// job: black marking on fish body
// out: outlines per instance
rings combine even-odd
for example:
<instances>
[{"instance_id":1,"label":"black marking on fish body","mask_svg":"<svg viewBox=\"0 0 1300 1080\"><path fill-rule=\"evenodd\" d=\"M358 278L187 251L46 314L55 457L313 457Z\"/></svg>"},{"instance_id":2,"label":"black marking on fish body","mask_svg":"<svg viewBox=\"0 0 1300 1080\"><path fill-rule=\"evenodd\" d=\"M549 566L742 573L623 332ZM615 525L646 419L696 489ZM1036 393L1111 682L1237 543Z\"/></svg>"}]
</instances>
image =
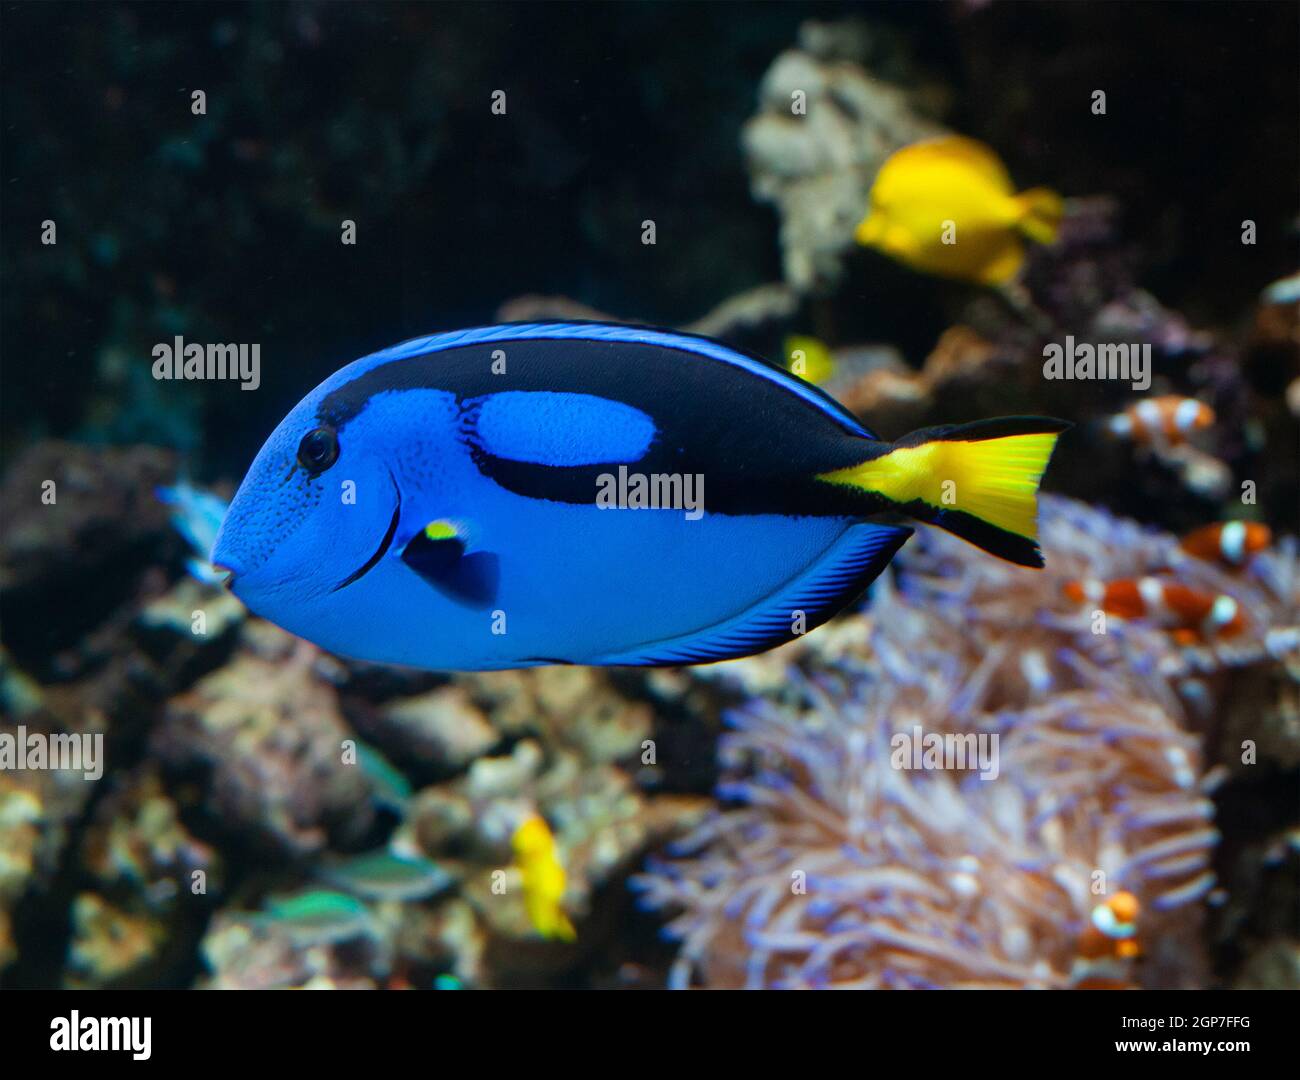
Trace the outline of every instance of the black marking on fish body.
<instances>
[{"instance_id":1,"label":"black marking on fish body","mask_svg":"<svg viewBox=\"0 0 1300 1080\"><path fill-rule=\"evenodd\" d=\"M431 540L422 530L408 542L401 556L403 562L427 582L454 600L475 608L487 608L495 601L500 577L498 556L488 552L467 553L463 540L459 537Z\"/></svg>"},{"instance_id":2,"label":"black marking on fish body","mask_svg":"<svg viewBox=\"0 0 1300 1080\"><path fill-rule=\"evenodd\" d=\"M316 418L341 432L379 391L431 389L454 395L462 405L457 425L479 471L509 491L532 498L582 505L594 503L602 475L617 473L618 465L555 466L496 457L474 439L476 410L470 402L501 391L544 391L593 395L626 404L650 416L658 436L638 461L626 463L629 471L644 474L701 474L704 478L704 508L707 513L855 516L871 509L863 492L816 481L816 475L855 465L889 449L889 444L849 432L821 408L780 382L716 359L664 345L567 338L541 338L475 343L381 363L323 397ZM507 350L507 374L492 373L492 352Z\"/></svg>"},{"instance_id":3,"label":"black marking on fish body","mask_svg":"<svg viewBox=\"0 0 1300 1080\"><path fill-rule=\"evenodd\" d=\"M328 394L318 410L318 417L340 427L363 409L373 393L384 390L429 388L440 384L426 381L419 373L401 369L412 361L425 361L468 353L474 360L472 373L479 388L473 391L454 391L460 396L478 396L504 389L544 389L594 393L589 373L584 372L580 383L567 387L544 383L529 385L519 380L512 364L524 346L538 346L562 356L573 345L600 347L609 352L635 354L638 365L649 350L673 353L676 363L690 362L721 366L735 375L758 378L789 393L795 387L818 400L814 403L804 399L804 403L826 414L833 414L849 430L875 438L843 404L814 384L805 383L784 368L759 355L697 335L652 327L573 320L555 324L563 333L551 338L545 335L515 337L512 332L520 328L541 330L546 324L508 323L487 329L496 335L459 345L443 346L431 339L428 353L399 356L375 365ZM643 331L676 339L671 347L658 341L624 341L603 336L610 330L629 332ZM746 371L711 354L710 350L724 350L739 360L759 365L770 377ZM509 375L496 373L494 353L508 351ZM590 326L590 338L566 332L581 326Z\"/></svg>"},{"instance_id":4,"label":"black marking on fish body","mask_svg":"<svg viewBox=\"0 0 1300 1080\"><path fill-rule=\"evenodd\" d=\"M335 592L357 581L372 569L382 558L387 552L395 535L400 517L401 505L400 493L386 532L378 548L365 563L330 591Z\"/></svg>"}]
</instances>

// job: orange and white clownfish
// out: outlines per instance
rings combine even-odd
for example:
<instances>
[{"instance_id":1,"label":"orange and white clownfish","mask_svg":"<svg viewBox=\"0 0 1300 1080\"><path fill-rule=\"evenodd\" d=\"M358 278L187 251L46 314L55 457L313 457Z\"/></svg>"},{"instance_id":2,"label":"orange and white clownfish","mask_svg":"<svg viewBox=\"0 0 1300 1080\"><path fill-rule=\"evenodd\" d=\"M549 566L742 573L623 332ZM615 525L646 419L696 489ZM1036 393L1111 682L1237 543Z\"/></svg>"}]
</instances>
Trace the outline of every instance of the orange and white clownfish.
<instances>
[{"instance_id":1,"label":"orange and white clownfish","mask_svg":"<svg viewBox=\"0 0 1300 1080\"><path fill-rule=\"evenodd\" d=\"M1229 521L1202 526L1190 532L1181 539L1180 546L1184 551L1200 559L1219 562L1234 567L1241 567L1254 555L1268 547L1272 539L1271 530L1267 525L1259 522Z\"/></svg>"},{"instance_id":2,"label":"orange and white clownfish","mask_svg":"<svg viewBox=\"0 0 1300 1080\"><path fill-rule=\"evenodd\" d=\"M1210 427L1216 421L1213 408L1196 399L1175 395L1166 395L1143 400L1112 416L1107 423L1107 430L1114 436L1128 440L1138 445L1178 445L1186 441L1193 433Z\"/></svg>"},{"instance_id":3,"label":"orange and white clownfish","mask_svg":"<svg viewBox=\"0 0 1300 1080\"><path fill-rule=\"evenodd\" d=\"M1079 938L1078 955L1073 967L1071 986L1076 989L1133 989L1130 962L1142 954L1137 937L1137 923L1142 908L1136 896L1126 891L1119 891L1094 907Z\"/></svg>"},{"instance_id":4,"label":"orange and white clownfish","mask_svg":"<svg viewBox=\"0 0 1300 1080\"><path fill-rule=\"evenodd\" d=\"M1182 644L1234 636L1244 629L1244 618L1238 601L1226 594L1214 594L1191 588L1170 580L1152 577L1121 579L1106 582L1090 579L1067 582L1063 588L1064 595L1075 603L1092 603L1108 614L1124 619L1147 620L1172 632L1175 640Z\"/></svg>"}]
</instances>

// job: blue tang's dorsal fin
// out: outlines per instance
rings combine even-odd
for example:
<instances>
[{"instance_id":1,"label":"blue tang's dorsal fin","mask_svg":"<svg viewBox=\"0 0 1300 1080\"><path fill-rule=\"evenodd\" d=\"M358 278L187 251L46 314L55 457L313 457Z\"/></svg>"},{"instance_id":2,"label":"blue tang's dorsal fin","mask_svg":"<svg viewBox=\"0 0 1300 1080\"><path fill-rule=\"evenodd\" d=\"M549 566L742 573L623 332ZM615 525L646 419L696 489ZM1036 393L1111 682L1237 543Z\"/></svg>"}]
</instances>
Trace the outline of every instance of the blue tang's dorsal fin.
<instances>
[{"instance_id":1,"label":"blue tang's dorsal fin","mask_svg":"<svg viewBox=\"0 0 1300 1080\"><path fill-rule=\"evenodd\" d=\"M440 333L412 339L368 355L343 369L323 385L326 390L382 364L469 345L525 340L564 339L653 345L725 363L778 384L818 408L851 434L872 439L877 437L862 425L846 408L819 388L800 380L784 369L765 360L710 339L681 332L634 325L593 322L554 322L501 324Z\"/></svg>"}]
</instances>

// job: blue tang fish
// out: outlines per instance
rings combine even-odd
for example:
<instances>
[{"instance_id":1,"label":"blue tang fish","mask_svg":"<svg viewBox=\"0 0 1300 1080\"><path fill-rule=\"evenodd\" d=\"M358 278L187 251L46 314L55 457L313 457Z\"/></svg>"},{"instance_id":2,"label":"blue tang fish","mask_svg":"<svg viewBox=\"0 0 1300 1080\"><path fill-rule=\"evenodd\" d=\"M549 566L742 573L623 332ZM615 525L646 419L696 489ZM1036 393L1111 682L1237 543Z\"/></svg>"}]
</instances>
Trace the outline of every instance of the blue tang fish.
<instances>
[{"instance_id":1,"label":"blue tang fish","mask_svg":"<svg viewBox=\"0 0 1300 1080\"><path fill-rule=\"evenodd\" d=\"M236 494L214 545L211 561L229 574L228 585L251 610L339 655L438 670L491 670L550 664L671 665L717 661L767 650L826 621L861 594L913 532L880 516L931 522L1015 564L1042 566L1036 539L1036 488L1064 422L1019 416L919 431L893 443L878 439L830 397L778 367L706 338L624 325L553 323L485 327L419 338L359 359L328 378L293 408L263 446Z\"/></svg>"}]
</instances>

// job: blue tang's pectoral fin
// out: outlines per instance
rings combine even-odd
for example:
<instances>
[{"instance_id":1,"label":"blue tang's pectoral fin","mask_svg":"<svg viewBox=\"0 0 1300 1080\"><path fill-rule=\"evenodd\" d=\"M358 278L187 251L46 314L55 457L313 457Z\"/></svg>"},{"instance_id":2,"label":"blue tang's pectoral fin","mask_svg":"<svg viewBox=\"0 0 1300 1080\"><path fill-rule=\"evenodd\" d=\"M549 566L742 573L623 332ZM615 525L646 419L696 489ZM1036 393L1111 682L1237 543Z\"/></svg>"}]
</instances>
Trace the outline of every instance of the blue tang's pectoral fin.
<instances>
[{"instance_id":1,"label":"blue tang's pectoral fin","mask_svg":"<svg viewBox=\"0 0 1300 1080\"><path fill-rule=\"evenodd\" d=\"M408 542L402 552L401 560L428 583L458 602L474 608L487 608L495 602L499 580L499 561L497 555L487 552L467 553L464 540L454 525L444 521L436 521L429 524Z\"/></svg>"},{"instance_id":2,"label":"blue tang's pectoral fin","mask_svg":"<svg viewBox=\"0 0 1300 1080\"><path fill-rule=\"evenodd\" d=\"M880 574L914 530L906 527L861 523L850 526L815 563L758 604L732 619L683 637L651 643L630 652L602 657L599 662L608 665L661 666L715 662L756 654L786 642L826 622L859 595Z\"/></svg>"}]
</instances>

